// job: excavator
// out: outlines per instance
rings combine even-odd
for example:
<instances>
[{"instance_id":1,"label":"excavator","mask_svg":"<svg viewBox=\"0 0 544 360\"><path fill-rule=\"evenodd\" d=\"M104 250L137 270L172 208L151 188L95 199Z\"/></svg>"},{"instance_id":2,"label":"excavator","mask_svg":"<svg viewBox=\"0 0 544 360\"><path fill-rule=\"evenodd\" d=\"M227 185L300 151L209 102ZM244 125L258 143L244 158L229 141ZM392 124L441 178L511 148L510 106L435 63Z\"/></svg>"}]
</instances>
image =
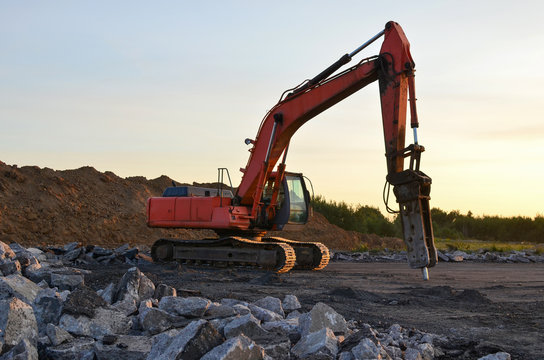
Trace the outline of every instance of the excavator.
<instances>
[{"instance_id":1,"label":"excavator","mask_svg":"<svg viewBox=\"0 0 544 360\"><path fill-rule=\"evenodd\" d=\"M154 261L176 261L194 264L208 264L214 266L251 266L284 273L294 269L320 270L327 266L330 256L329 250L323 243L296 241L274 236L266 236L269 231L299 229L306 224L311 213L310 196L302 173L286 172L286 161L291 137L307 121L373 82L378 80L381 103L387 170L384 200L388 209L399 214L401 220L408 261L411 268L422 270L424 280L428 279L428 269L437 263L429 202L431 179L420 170L421 153L426 149L418 143L417 133L418 125L414 80L415 64L410 53L410 45L400 25L390 20L384 29L353 51L346 54L316 76L283 93L279 101L265 116L254 139L245 139L250 155L246 166L240 169L243 174L241 182L234 192L227 168L218 168L218 187L176 186L168 187L160 197L149 198L147 204L147 224L151 227L198 229L212 229L218 237L198 240L160 239L153 244L151 253ZM350 62L355 55L382 36L384 37L379 55L366 58L338 73L339 69ZM409 106L415 143L405 147L406 118ZM399 206L398 212L391 209L388 204L391 185ZM223 183L228 179L230 187Z\"/></svg>"}]
</instances>

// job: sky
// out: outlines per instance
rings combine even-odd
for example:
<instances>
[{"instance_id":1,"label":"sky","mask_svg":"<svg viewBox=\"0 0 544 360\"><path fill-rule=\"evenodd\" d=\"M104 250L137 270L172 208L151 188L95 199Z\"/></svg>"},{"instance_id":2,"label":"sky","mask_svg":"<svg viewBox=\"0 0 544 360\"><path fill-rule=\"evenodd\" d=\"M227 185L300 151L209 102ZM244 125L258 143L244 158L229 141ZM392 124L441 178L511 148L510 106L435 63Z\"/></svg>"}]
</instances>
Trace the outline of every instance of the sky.
<instances>
[{"instance_id":1,"label":"sky","mask_svg":"<svg viewBox=\"0 0 544 360\"><path fill-rule=\"evenodd\" d=\"M544 214L544 126L542 93L544 53L544 2L538 1L292 1L12 1L0 1L0 161L17 166L33 165L60 170L91 166L100 171L111 171L122 177L144 176L150 179L166 175L180 182L215 182L218 167L229 168L234 187L238 184L249 154L244 138L254 138L264 114L277 103L282 92L315 75L380 31L389 19L398 22L407 34L416 66L416 87L419 122L419 143L425 146L420 169L432 178L431 206L478 215L533 216ZM377 207L385 213L382 196L386 172L378 86L375 82L305 124L292 138L286 170L304 173L311 180L315 192L331 200ZM382 40L378 40L353 60L377 54ZM407 143L414 141L407 131Z\"/></svg>"}]
</instances>

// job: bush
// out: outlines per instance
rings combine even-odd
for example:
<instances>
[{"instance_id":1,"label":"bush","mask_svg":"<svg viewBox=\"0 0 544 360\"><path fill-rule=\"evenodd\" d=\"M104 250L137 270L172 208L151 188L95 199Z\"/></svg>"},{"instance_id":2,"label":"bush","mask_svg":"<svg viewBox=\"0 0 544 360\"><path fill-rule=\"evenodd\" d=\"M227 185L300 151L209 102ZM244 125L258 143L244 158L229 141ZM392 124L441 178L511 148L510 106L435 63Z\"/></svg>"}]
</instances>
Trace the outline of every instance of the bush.
<instances>
[{"instance_id":1,"label":"bush","mask_svg":"<svg viewBox=\"0 0 544 360\"><path fill-rule=\"evenodd\" d=\"M376 208L368 206L359 205L355 206L349 205L344 202L328 201L323 197L318 195L312 199L312 205L314 210L322 214L329 222L346 230L356 231L367 234L375 234L381 236L400 236L400 226L389 220Z\"/></svg>"},{"instance_id":2,"label":"bush","mask_svg":"<svg viewBox=\"0 0 544 360\"><path fill-rule=\"evenodd\" d=\"M486 216L475 216L469 211L465 216L458 210L447 212L434 207L431 211L434 237L454 240L473 239L501 242L521 242L544 243L544 216L539 215L534 218L518 216L514 217ZM360 205L349 205L344 202L329 201L318 195L312 199L312 204L315 210L325 216L329 222L342 228L367 234L375 234L381 236L391 236L402 237L402 231L399 216L392 220L387 219L378 208Z\"/></svg>"}]
</instances>

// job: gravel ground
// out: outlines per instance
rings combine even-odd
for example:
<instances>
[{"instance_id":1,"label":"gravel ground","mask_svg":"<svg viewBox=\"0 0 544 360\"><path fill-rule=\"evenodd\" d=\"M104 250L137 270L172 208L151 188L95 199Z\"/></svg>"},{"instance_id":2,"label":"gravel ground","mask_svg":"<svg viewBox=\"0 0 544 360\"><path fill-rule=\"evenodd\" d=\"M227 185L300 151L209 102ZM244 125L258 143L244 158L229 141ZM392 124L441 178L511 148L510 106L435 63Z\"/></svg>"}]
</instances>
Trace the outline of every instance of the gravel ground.
<instances>
[{"instance_id":1,"label":"gravel ground","mask_svg":"<svg viewBox=\"0 0 544 360\"><path fill-rule=\"evenodd\" d=\"M239 268L235 269L220 269L191 267L174 264L148 264L139 267L154 283L165 283L178 289L178 296L195 295L215 300L230 298L252 301L268 296L282 297L288 293L298 296L304 310L308 311L318 302L323 302L331 306L347 319L369 324L378 329L386 329L393 324L397 323L406 328L411 328L451 337L456 342L455 347L465 350L456 359L473 358L500 351L511 353L513 359L544 359L544 264L503 263L441 263L431 270L431 279L424 282L419 271L410 269L405 263L377 263L333 262L321 272L299 271L279 275L263 271ZM95 289L103 288L111 282L119 279L130 265L111 265L86 275L85 283Z\"/></svg>"}]
</instances>

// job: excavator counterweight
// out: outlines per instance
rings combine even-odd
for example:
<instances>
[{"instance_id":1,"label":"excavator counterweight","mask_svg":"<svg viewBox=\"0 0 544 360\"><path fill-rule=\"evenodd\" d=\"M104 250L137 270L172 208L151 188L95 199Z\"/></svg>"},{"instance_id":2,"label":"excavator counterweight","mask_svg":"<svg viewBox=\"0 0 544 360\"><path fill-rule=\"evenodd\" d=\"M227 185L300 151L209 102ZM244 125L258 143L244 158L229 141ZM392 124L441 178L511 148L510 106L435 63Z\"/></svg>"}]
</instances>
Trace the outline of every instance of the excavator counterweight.
<instances>
[{"instance_id":1,"label":"excavator counterweight","mask_svg":"<svg viewBox=\"0 0 544 360\"><path fill-rule=\"evenodd\" d=\"M390 184L397 199L410 266L420 268L427 274L427 268L435 265L437 260L429 203L431 179L419 170L420 157L425 148L417 143L417 129L419 125L416 108L414 77L415 65L410 53L410 45L400 25L392 21L387 23L384 29L353 51L343 56L316 76L297 87L285 92L281 99L265 116L254 139L245 139L246 144L251 146L249 160L244 168L241 182L234 193L223 191L223 184L217 189L182 189L170 188L160 197L149 198L147 207L148 226L155 227L213 229L220 238L197 241L161 239L153 245L152 254L155 260L174 260L200 263L253 265L283 273L293 268L320 270L329 262L329 252L325 245L315 242L301 242L265 235L268 230L300 229L308 220L310 209L310 197L302 174L286 172L286 160L291 137L306 122L374 81L379 82L386 155L387 173L386 181ZM341 72L335 73L362 50L382 36L385 36L379 55L367 58ZM405 148L406 115L409 105L415 142ZM405 170L404 163L408 156L411 165ZM220 168L220 179L225 170Z\"/></svg>"}]
</instances>

